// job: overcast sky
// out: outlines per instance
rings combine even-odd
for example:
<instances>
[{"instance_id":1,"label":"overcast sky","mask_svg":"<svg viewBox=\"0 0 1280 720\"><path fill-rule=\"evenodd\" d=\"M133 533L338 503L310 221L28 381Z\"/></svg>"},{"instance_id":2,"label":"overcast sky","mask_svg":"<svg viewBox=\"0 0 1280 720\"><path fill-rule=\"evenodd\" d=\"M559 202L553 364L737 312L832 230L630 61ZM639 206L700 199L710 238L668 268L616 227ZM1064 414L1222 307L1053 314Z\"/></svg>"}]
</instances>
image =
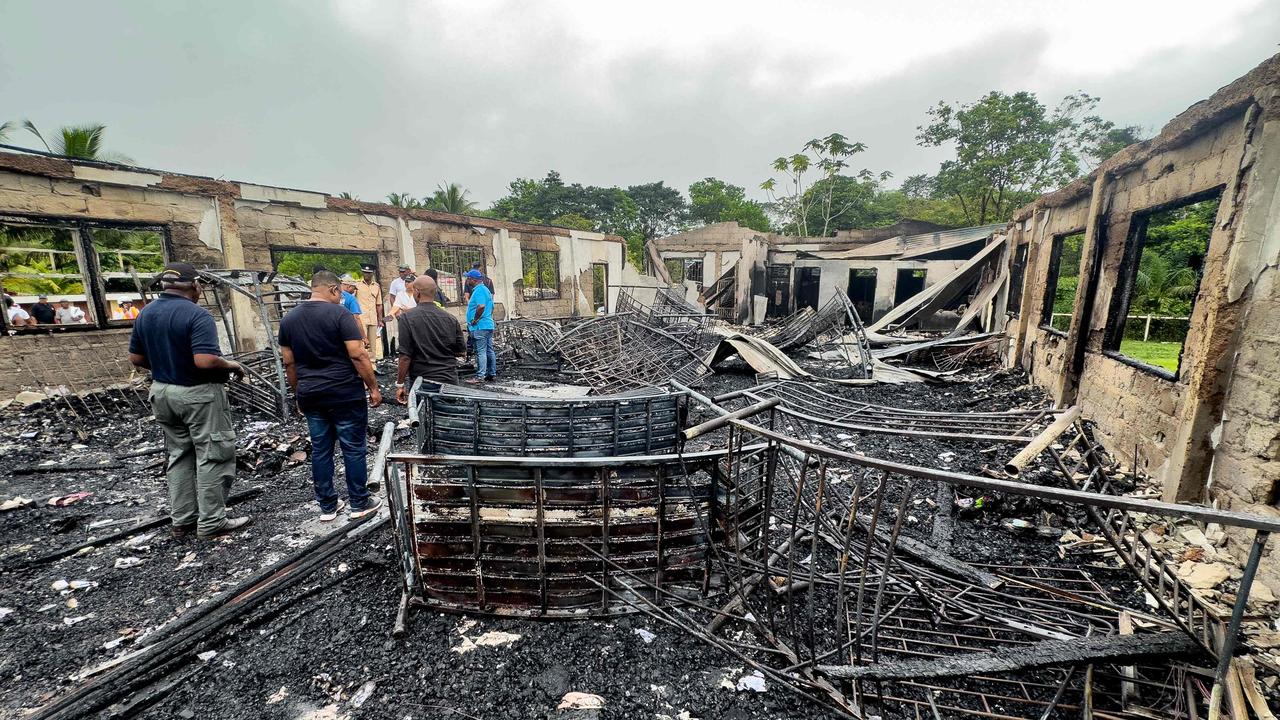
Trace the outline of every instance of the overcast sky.
<instances>
[{"instance_id":1,"label":"overcast sky","mask_svg":"<svg viewBox=\"0 0 1280 720\"><path fill-rule=\"evenodd\" d=\"M855 165L894 172L896 180L935 170L945 151L916 147L915 131L937 100L973 100L990 89L1035 91L1049 104L1075 89L1101 96L1104 118L1157 130L1165 121L1280 50L1280 3L1274 0L1005 2L880 0L827 2L534 0L222 0L218 2L3 0L0 24L0 120L30 118L41 128L98 121L108 127L107 146L148 167L378 199L393 191L424 195L444 180L461 183L483 207L502 194L508 181L557 169L568 182L623 186L662 179L682 189L701 177L717 176L757 192L775 156L796 151L808 139L836 131L870 146ZM10 140L35 141L22 132Z\"/></svg>"}]
</instances>

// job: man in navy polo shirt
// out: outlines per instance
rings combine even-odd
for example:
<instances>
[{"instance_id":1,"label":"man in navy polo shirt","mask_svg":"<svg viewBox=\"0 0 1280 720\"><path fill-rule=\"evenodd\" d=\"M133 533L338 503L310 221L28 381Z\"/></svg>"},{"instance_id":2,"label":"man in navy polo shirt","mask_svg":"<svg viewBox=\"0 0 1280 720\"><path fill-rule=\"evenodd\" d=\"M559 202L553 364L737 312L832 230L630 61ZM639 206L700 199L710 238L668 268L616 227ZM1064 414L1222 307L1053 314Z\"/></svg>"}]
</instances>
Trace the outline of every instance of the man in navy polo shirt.
<instances>
[{"instance_id":1,"label":"man in navy polo shirt","mask_svg":"<svg viewBox=\"0 0 1280 720\"><path fill-rule=\"evenodd\" d=\"M197 304L201 292L195 267L186 263L170 263L158 278L163 291L143 308L133 325L128 354L131 364L151 371L153 383L148 394L155 418L162 429L168 456L167 469L172 534L181 540L196 532L202 538L229 533L250 522L248 517L227 518L225 512L225 500L235 476L235 433L224 385L232 374L243 378L248 372L242 364L221 357L215 322L207 310Z\"/></svg>"},{"instance_id":2,"label":"man in navy polo shirt","mask_svg":"<svg viewBox=\"0 0 1280 720\"><path fill-rule=\"evenodd\" d=\"M341 502L333 484L335 442L341 446L352 519L357 519L375 511L381 502L367 491L367 431L368 409L365 403L365 390L369 393L368 405L376 407L382 399L362 331L354 315L343 307L340 280L333 272L322 270L311 275L311 298L292 309L280 322L279 341L289 384L294 389L299 408L306 417L312 446L312 473L315 496L320 506L322 521L333 521L341 510Z\"/></svg>"}]
</instances>

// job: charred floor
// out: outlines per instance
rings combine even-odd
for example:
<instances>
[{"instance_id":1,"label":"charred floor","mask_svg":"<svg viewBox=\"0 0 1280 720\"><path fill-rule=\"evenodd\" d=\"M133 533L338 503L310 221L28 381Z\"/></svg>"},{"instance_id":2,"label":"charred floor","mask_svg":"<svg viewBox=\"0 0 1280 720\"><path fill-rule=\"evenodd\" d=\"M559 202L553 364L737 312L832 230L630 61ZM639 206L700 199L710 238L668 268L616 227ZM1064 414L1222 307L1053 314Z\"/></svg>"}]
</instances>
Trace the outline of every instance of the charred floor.
<instances>
[{"instance_id":1,"label":"charred floor","mask_svg":"<svg viewBox=\"0 0 1280 720\"><path fill-rule=\"evenodd\" d=\"M532 717L773 718L854 717L906 718L1207 717L1218 679L1224 717L1262 716L1276 686L1275 600L1258 585L1234 625L1230 616L1246 572L1218 550L1226 524L1266 533L1267 519L1160 502L1149 481L1102 451L1079 416L1058 408L1018 370L1000 367L998 342L980 335L895 353L894 382L877 381L867 352L822 352L866 335L845 321L813 328L811 313L751 332L640 307L620 316L508 326L501 381L482 392L446 388L370 414L370 460L391 512L338 528L315 521L303 425L245 413L239 418L238 475L231 502L255 518L247 530L222 539L177 542L168 533L159 435L136 385L9 406L0 417L9 462L0 475L3 589L0 714L15 717L527 718ZM766 337L793 339L781 351Z\"/></svg>"}]
</instances>

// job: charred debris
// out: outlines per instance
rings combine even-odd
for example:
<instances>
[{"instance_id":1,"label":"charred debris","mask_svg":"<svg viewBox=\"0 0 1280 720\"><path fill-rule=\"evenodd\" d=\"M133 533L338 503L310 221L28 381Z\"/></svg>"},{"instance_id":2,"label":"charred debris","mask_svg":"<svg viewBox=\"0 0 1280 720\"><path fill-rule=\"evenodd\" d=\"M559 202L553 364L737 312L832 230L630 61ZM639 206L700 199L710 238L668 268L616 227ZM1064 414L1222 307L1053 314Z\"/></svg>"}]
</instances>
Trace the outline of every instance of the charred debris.
<instances>
[{"instance_id":1,"label":"charred debris","mask_svg":"<svg viewBox=\"0 0 1280 720\"><path fill-rule=\"evenodd\" d=\"M179 716L223 702L205 694L235 692L242 672L262 680L227 712L294 717L420 716L728 717L1265 718L1277 668L1274 598L1252 581L1275 518L1157 500L1146 479L1103 450L1076 408L1055 408L1019 373L995 364L1003 337L984 333L876 339L843 297L761 328L728 327L670 290L645 304L623 289L617 313L586 319L506 321L497 335L507 377L495 391L414 388L408 408L382 408L374 472L389 500L387 513L330 531L308 525L305 433L285 418L286 392L240 393L243 421L237 494L264 519L249 536L200 548L176 546L165 536L159 451L138 383L91 392L68 390L6 407L3 420L11 464L3 484L5 675L20 678L2 698L7 711L24 717ZM268 327L294 287L277 278L225 273L214 291L247 293ZM595 654L621 642L637 645L622 667L578 668L571 657L542 661L549 669L504 670L508 653L539 653L540 636L548 653ZM430 657L467 658L471 679L440 686L429 703L413 691ZM358 607L359 637L307 624L334 605ZM1228 529L1251 533L1254 551L1240 568L1218 549ZM495 674L513 673L510 692L490 687ZM377 668L348 648L376 647ZM272 389L274 366L265 352L260 373ZM320 631L299 650L287 638Z\"/></svg>"}]
</instances>

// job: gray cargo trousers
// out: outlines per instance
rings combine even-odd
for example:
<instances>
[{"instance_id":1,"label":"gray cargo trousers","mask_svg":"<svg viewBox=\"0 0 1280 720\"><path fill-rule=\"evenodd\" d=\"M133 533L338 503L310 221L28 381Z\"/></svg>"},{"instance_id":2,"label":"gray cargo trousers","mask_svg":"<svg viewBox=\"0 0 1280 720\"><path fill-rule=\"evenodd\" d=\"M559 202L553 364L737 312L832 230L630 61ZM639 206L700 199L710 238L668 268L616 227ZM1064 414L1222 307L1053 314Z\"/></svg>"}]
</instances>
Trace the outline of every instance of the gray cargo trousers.
<instances>
[{"instance_id":1,"label":"gray cargo trousers","mask_svg":"<svg viewBox=\"0 0 1280 720\"><path fill-rule=\"evenodd\" d=\"M224 386L220 384L206 384L187 386L153 382L149 396L155 419L163 430L167 455L167 475L171 520L174 527L196 527L198 534L205 535L217 531L226 522L225 501L235 477L235 436L230 409Z\"/></svg>"}]
</instances>

